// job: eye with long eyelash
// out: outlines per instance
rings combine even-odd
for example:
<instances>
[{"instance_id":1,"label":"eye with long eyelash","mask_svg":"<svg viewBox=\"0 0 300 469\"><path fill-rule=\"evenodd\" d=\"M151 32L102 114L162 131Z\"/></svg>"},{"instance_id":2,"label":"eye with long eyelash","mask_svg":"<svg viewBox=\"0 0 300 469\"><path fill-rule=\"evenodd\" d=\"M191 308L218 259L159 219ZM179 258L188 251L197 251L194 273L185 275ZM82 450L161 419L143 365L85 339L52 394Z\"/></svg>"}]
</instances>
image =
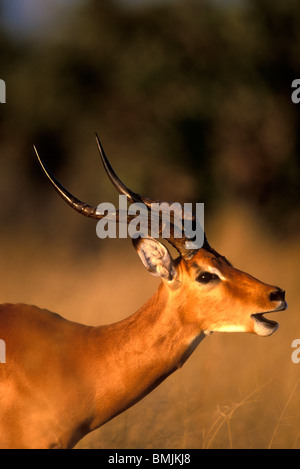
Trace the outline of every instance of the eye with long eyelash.
<instances>
[{"instance_id":1,"label":"eye with long eyelash","mask_svg":"<svg viewBox=\"0 0 300 469\"><path fill-rule=\"evenodd\" d=\"M202 272L196 279L196 281L200 283L205 284L210 283L208 282L219 280L218 274L217 276L216 274L209 272Z\"/></svg>"}]
</instances>

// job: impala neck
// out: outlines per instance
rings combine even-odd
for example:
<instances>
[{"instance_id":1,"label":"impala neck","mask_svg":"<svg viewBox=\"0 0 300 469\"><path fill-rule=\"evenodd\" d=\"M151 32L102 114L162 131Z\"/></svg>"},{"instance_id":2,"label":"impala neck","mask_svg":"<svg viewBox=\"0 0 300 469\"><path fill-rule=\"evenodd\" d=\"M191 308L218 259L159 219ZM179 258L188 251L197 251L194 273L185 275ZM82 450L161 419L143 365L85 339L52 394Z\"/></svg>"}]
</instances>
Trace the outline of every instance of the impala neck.
<instances>
[{"instance_id":1,"label":"impala neck","mask_svg":"<svg viewBox=\"0 0 300 469\"><path fill-rule=\"evenodd\" d=\"M195 330L193 326L184 324L180 317L178 311L174 310L167 288L162 284L152 298L132 316L118 323L94 329L93 334L90 359L93 371L95 398L95 413L91 428L96 428L138 401L158 385L169 375L182 365L199 343L206 336L203 332ZM103 371L103 362L106 366Z\"/></svg>"}]
</instances>

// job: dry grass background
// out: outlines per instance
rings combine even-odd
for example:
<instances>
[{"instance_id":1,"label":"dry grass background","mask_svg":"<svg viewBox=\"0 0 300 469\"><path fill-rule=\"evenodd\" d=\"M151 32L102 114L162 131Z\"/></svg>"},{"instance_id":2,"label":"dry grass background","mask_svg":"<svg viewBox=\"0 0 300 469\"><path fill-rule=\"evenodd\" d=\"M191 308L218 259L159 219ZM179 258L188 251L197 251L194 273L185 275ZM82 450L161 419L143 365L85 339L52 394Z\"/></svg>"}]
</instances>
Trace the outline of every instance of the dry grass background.
<instances>
[{"instance_id":1,"label":"dry grass background","mask_svg":"<svg viewBox=\"0 0 300 469\"><path fill-rule=\"evenodd\" d=\"M142 401L101 428L87 436L78 444L77 448L253 448L300 448L300 365L291 363L292 340L300 337L299 317L300 305L299 281L300 239L279 242L257 224L255 215L238 206L230 206L220 212L217 218L206 221L206 230L212 245L230 259L234 265L269 283L279 285L287 290L288 311L273 314L280 324L279 331L269 338L262 338L248 334L234 334L216 333L203 341L181 370L177 371ZM62 243L56 238L46 245L40 235L25 236L20 226L18 234L1 238L1 277L0 302L27 302L55 311L72 320L95 325L114 322L131 314L153 293L159 282L143 268L129 241L99 240L105 248L88 257L81 256L69 245Z\"/></svg>"}]
</instances>

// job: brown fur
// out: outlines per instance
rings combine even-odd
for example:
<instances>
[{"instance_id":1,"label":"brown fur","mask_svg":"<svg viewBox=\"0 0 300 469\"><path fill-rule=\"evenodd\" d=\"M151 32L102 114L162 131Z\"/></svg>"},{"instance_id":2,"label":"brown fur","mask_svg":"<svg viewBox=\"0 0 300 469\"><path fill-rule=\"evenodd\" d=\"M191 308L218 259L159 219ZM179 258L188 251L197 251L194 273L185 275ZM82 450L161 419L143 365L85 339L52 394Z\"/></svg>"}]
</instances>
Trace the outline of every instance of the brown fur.
<instances>
[{"instance_id":1,"label":"brown fur","mask_svg":"<svg viewBox=\"0 0 300 469\"><path fill-rule=\"evenodd\" d=\"M69 321L58 315L34 306L5 304L0 306L1 338L6 342L6 363L0 365L0 448L71 448L86 434L103 424L135 403L146 395L171 373L181 366L200 341L204 331L225 330L232 327L239 327L247 332L255 332L251 314L270 310L279 305L280 301L270 301L270 294L276 287L267 285L236 269L223 257L202 249L189 260L178 259L173 265L177 275L170 281L164 281L150 300L133 315L122 321L108 326L90 327ZM201 285L195 280L198 272L215 266L225 279L211 285Z\"/></svg>"}]
</instances>

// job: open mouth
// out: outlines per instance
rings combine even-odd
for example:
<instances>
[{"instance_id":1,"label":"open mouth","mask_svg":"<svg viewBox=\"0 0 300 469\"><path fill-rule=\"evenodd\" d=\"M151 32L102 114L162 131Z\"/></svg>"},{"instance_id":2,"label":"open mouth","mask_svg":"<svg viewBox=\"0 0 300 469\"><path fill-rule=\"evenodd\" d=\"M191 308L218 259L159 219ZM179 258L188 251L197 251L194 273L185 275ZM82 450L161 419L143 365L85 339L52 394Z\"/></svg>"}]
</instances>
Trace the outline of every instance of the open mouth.
<instances>
[{"instance_id":1,"label":"open mouth","mask_svg":"<svg viewBox=\"0 0 300 469\"><path fill-rule=\"evenodd\" d=\"M261 313L252 314L251 316L254 321L254 331L257 335L264 336L268 336L272 334L278 329L279 325L276 321L270 320L265 318L263 314L267 314L280 311L287 309L287 303L284 301L282 301L278 308L274 309L275 310L268 311Z\"/></svg>"}]
</instances>

